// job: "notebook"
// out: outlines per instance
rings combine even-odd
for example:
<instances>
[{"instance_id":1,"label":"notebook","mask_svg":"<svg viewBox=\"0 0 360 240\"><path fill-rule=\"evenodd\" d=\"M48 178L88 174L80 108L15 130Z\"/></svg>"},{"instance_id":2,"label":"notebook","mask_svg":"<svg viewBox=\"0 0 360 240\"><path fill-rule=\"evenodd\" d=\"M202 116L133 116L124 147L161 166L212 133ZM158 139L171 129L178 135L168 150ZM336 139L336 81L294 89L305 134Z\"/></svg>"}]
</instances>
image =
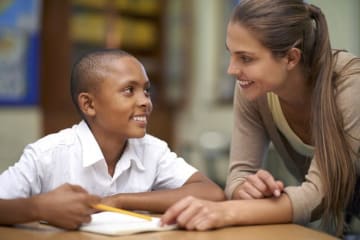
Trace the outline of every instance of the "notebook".
<instances>
[{"instance_id":1,"label":"notebook","mask_svg":"<svg viewBox=\"0 0 360 240\"><path fill-rule=\"evenodd\" d=\"M79 230L89 232L100 234L111 235L126 235L144 232L159 231L166 231L171 230L177 228L177 225L160 226L160 218L152 217L150 221L136 217L124 214L107 211L97 213L91 215L92 219L90 223L84 224L81 226Z\"/></svg>"}]
</instances>

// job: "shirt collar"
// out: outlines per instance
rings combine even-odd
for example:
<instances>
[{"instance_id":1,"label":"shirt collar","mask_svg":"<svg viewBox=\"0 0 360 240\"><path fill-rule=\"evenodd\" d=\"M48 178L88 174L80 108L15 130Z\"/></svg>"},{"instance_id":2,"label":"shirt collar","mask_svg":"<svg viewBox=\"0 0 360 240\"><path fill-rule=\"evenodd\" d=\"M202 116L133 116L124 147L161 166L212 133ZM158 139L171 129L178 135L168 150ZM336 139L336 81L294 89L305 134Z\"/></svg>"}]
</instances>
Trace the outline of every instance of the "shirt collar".
<instances>
[{"instance_id":1,"label":"shirt collar","mask_svg":"<svg viewBox=\"0 0 360 240\"><path fill-rule=\"evenodd\" d=\"M84 120L79 123L77 130L77 133L80 140L82 147L82 159L83 167L87 167L105 159L101 150L93 134L88 126ZM129 139L126 147L120 159L120 164L129 165L131 161L135 162L138 169L144 171L145 169L143 162L142 163L143 157L142 159L144 149L142 144L139 144L139 139Z\"/></svg>"},{"instance_id":2,"label":"shirt collar","mask_svg":"<svg viewBox=\"0 0 360 240\"><path fill-rule=\"evenodd\" d=\"M143 152L144 150L142 144L138 144L138 139L129 139L127 143L127 145L120 159L122 160L119 162L129 162L129 164L132 160L136 165L138 169L144 171L145 169L143 162L142 163L143 157Z\"/></svg>"},{"instance_id":3,"label":"shirt collar","mask_svg":"<svg viewBox=\"0 0 360 240\"><path fill-rule=\"evenodd\" d=\"M77 132L82 148L82 158L83 166L86 167L90 166L99 161L104 160L104 157L100 148L93 134L88 126L84 120L79 123L77 130Z\"/></svg>"}]
</instances>

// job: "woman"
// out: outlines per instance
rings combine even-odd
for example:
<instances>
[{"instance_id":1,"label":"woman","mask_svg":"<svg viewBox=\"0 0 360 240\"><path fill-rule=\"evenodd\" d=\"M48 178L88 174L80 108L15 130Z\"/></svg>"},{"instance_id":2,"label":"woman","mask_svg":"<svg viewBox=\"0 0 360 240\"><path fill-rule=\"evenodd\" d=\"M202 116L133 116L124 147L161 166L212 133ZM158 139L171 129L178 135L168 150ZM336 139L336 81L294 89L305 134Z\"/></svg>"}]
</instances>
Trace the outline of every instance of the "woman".
<instances>
[{"instance_id":1,"label":"woman","mask_svg":"<svg viewBox=\"0 0 360 240\"><path fill-rule=\"evenodd\" d=\"M360 59L348 53L337 51L332 51L325 17L319 8L299 0L243 0L236 6L228 24L226 44L231 56L228 72L237 79L234 102L235 108L235 123L233 131L229 173L226 189L227 196L233 201L215 203L189 198L185 198L170 208L162 218L164 223L177 221L179 225L187 228L200 230L233 225L280 223L292 222L304 224L322 216L328 226L336 225L336 234L341 235L343 228L343 211L359 193L354 193L356 179L359 174L360 116ZM302 185L284 187L282 182L275 181L271 173L260 169L270 141L274 144L291 173L300 181Z\"/></svg>"}]
</instances>

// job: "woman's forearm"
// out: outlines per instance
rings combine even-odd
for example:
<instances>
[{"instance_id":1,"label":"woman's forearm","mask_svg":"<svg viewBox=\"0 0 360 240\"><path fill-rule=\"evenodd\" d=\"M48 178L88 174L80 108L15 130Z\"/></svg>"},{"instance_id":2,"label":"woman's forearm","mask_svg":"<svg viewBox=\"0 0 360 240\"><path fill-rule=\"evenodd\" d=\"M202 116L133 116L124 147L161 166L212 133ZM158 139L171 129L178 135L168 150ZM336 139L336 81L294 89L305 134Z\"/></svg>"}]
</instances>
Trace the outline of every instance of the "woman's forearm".
<instances>
[{"instance_id":1,"label":"woman's forearm","mask_svg":"<svg viewBox=\"0 0 360 240\"><path fill-rule=\"evenodd\" d=\"M263 224L284 223L288 223L292 221L292 208L290 200L286 194L282 194L279 198L269 198L250 200L234 200L228 201L221 203L226 205L227 211L229 215L230 225L246 225Z\"/></svg>"}]
</instances>

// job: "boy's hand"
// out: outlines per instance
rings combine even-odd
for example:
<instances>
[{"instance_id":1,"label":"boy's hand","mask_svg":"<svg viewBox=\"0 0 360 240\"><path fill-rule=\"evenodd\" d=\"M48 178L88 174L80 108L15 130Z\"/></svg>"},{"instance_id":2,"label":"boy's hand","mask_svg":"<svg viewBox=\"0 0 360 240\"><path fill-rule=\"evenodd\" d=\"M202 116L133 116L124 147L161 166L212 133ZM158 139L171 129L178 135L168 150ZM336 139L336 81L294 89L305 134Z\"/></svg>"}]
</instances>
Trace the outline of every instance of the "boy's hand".
<instances>
[{"instance_id":1,"label":"boy's hand","mask_svg":"<svg viewBox=\"0 0 360 240\"><path fill-rule=\"evenodd\" d=\"M83 223L92 221L90 215L96 211L91 206L100 202L100 197L93 195L88 194L86 190L81 187L77 185L64 184L54 190L47 193L36 196L34 196L35 209L36 209L39 219L47 221L48 223L62 228L69 229L77 229Z\"/></svg>"},{"instance_id":2,"label":"boy's hand","mask_svg":"<svg viewBox=\"0 0 360 240\"><path fill-rule=\"evenodd\" d=\"M284 184L280 181L276 181L272 175L268 171L264 170L260 170L255 174L247 176L245 181L236 188L233 194L232 199L257 199L269 197L279 197L284 188Z\"/></svg>"},{"instance_id":3,"label":"boy's hand","mask_svg":"<svg viewBox=\"0 0 360 240\"><path fill-rule=\"evenodd\" d=\"M122 208L119 203L120 203L120 198L121 194L117 194L116 196L108 196L101 199L101 203L106 205L118 208Z\"/></svg>"}]
</instances>

